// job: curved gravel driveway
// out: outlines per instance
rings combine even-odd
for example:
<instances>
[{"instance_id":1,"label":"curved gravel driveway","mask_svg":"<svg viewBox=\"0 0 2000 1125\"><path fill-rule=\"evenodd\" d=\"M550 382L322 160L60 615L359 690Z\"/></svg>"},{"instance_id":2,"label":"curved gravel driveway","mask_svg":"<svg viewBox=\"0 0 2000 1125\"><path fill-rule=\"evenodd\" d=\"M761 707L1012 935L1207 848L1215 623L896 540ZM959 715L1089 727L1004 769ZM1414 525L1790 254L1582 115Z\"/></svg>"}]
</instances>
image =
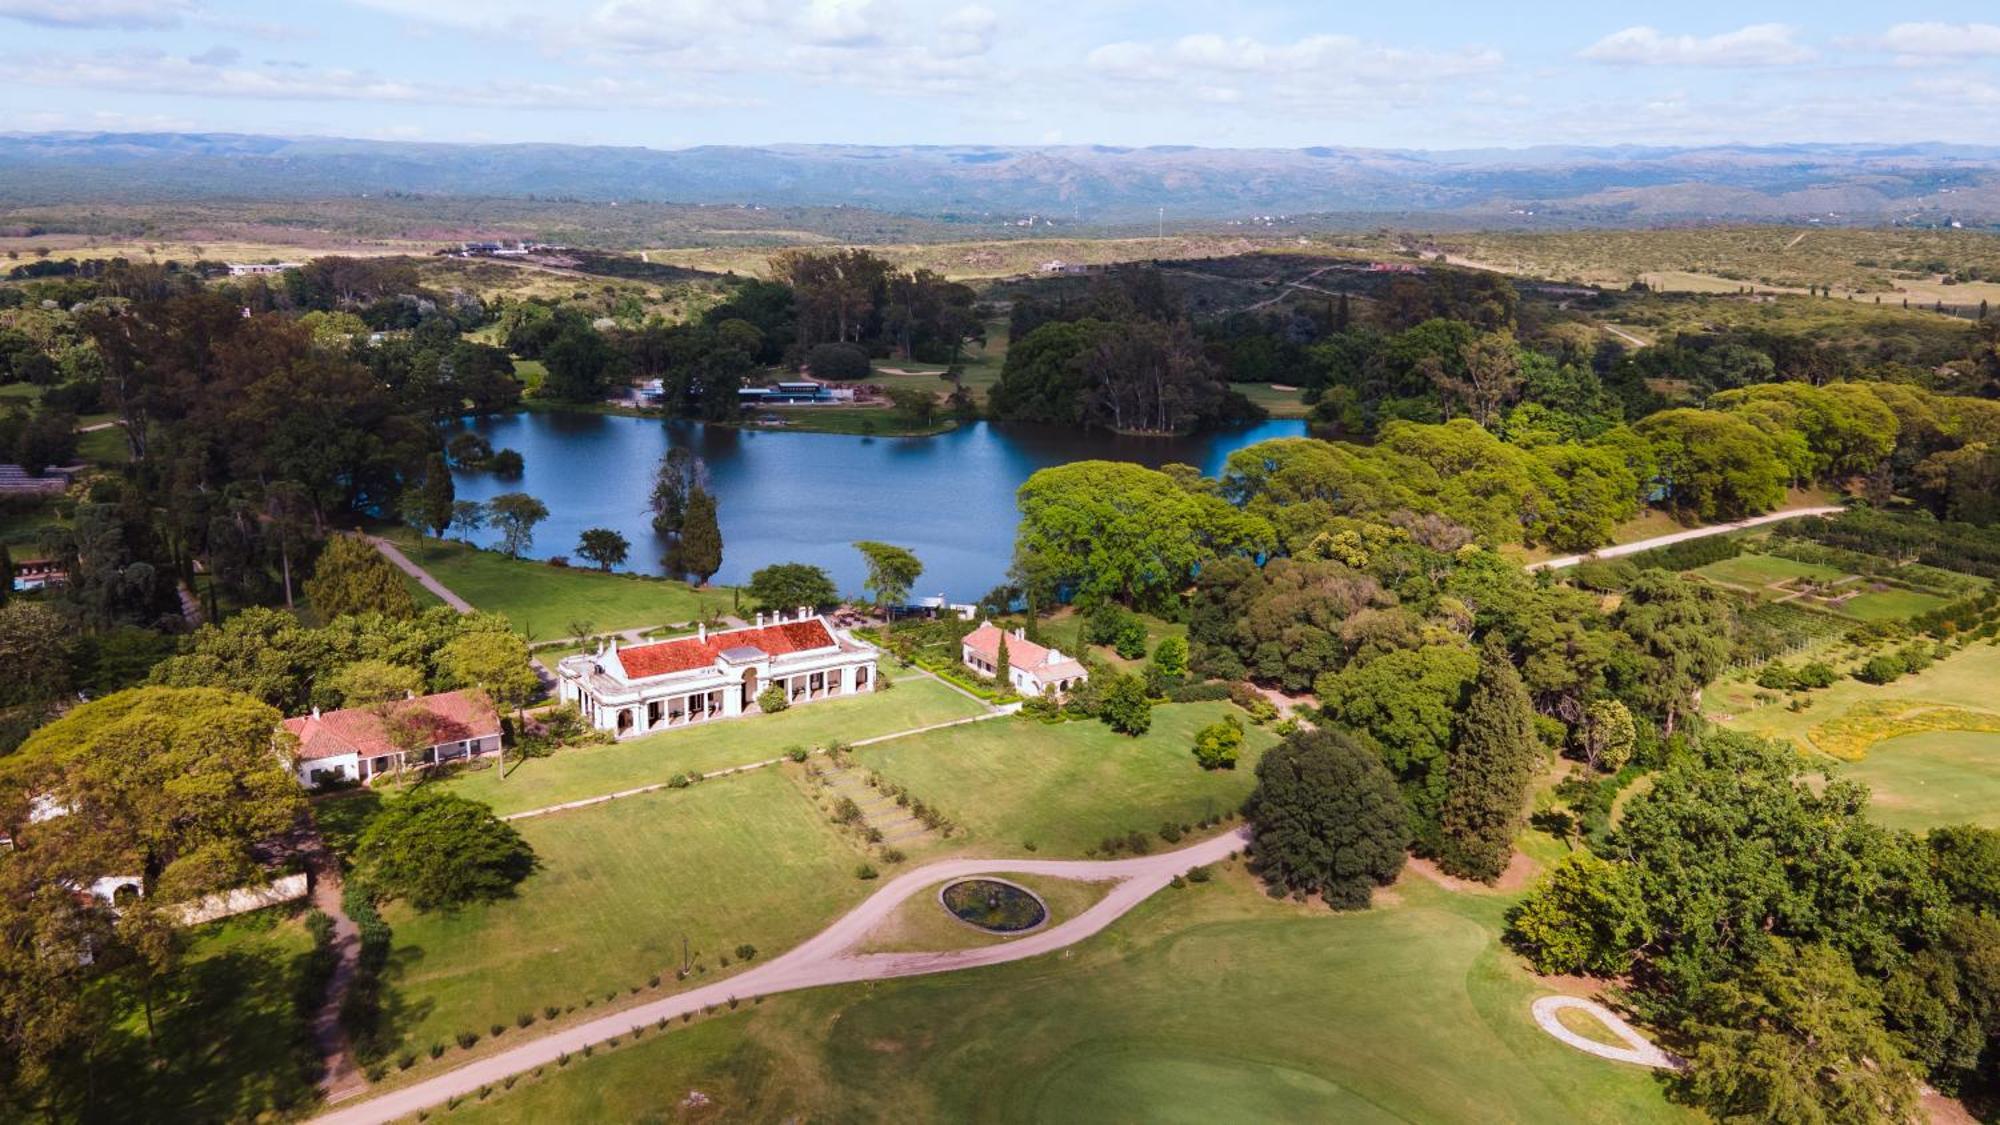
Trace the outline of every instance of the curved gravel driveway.
<instances>
[{"instance_id":1,"label":"curved gravel driveway","mask_svg":"<svg viewBox=\"0 0 2000 1125\"><path fill-rule=\"evenodd\" d=\"M960 859L927 864L889 881L872 896L800 946L736 976L550 1033L404 1088L336 1108L316 1119L323 1125L374 1125L404 1117L535 1067L554 1063L559 1056L703 1008L775 993L864 980L879 980L972 968L1023 959L1064 948L1097 933L1190 868L1219 861L1247 847L1249 830L1242 828L1176 851L1115 861ZM907 898L936 882L975 875L1017 873L1090 881L1120 881L1104 898L1073 919L1004 944L941 952L859 954L851 951Z\"/></svg>"}]
</instances>

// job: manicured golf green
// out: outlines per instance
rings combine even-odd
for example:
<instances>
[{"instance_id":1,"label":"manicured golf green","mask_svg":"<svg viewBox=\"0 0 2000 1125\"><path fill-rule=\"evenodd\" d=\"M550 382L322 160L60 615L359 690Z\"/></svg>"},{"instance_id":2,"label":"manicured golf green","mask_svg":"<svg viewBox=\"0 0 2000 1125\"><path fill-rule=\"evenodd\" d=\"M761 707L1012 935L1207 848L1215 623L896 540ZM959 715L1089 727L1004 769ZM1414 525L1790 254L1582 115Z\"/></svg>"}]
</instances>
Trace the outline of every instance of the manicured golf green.
<instances>
[{"instance_id":1,"label":"manicured golf green","mask_svg":"<svg viewBox=\"0 0 2000 1125\"><path fill-rule=\"evenodd\" d=\"M1181 824L1236 811L1253 786L1255 759L1277 739L1265 730L1248 726L1244 759L1234 770L1203 771L1190 753L1198 729L1240 710L1224 702L1156 706L1151 731L1137 739L1121 735L1092 720L1047 725L1026 716L951 728L855 751L857 763L907 787L912 795L939 809L965 830L952 840L982 855L1024 855L1033 850L1047 856L1077 857L1107 837L1136 831L1151 835L1154 848L1168 847L1154 833L1164 823Z\"/></svg>"},{"instance_id":2,"label":"manicured golf green","mask_svg":"<svg viewBox=\"0 0 2000 1125\"><path fill-rule=\"evenodd\" d=\"M791 747L822 748L833 742L851 742L987 713L984 705L927 676L907 672L889 690L796 705L780 713L704 723L611 745L563 749L546 758L510 761L504 780L498 768L464 774L443 783L455 792L487 803L503 815L662 782L679 773L704 773L780 757Z\"/></svg>"},{"instance_id":3,"label":"manicured golf green","mask_svg":"<svg viewBox=\"0 0 2000 1125\"><path fill-rule=\"evenodd\" d=\"M1870 813L1881 823L1918 832L1944 824L1969 823L2000 829L2000 733L1960 731L1937 731L1900 736L1873 745L1863 760L1843 766L1842 773L1868 785L1874 793Z\"/></svg>"},{"instance_id":4,"label":"manicured golf green","mask_svg":"<svg viewBox=\"0 0 2000 1125\"><path fill-rule=\"evenodd\" d=\"M545 641L572 634L572 623L588 622L595 633L692 621L711 611L729 613L734 602L731 590L719 587L696 590L681 582L633 575L609 574L587 569L554 567L538 561L513 559L456 542L422 537L405 528L383 532L414 562L480 610L505 614L519 633Z\"/></svg>"},{"instance_id":5,"label":"manicured golf green","mask_svg":"<svg viewBox=\"0 0 2000 1125\"><path fill-rule=\"evenodd\" d=\"M510 899L448 912L418 913L398 903L384 913L394 933L389 980L394 1027L406 1048L423 1054L434 1041L450 1045L461 1030L478 1034L483 1042L496 1021L512 1028L517 1014L573 1005L632 1001L630 990L658 973L670 989L684 938L708 972L693 981L712 981L722 970L717 959L747 942L767 956L795 945L859 900L873 886L854 877L861 856L816 810L792 781L774 769L517 823L541 864Z\"/></svg>"},{"instance_id":6,"label":"manicured golf green","mask_svg":"<svg viewBox=\"0 0 2000 1125\"><path fill-rule=\"evenodd\" d=\"M1162 891L1104 933L1060 954L986 969L786 995L555 1069L461 1106L453 1117L480 1123L673 1118L698 1090L715 1120L873 1120L1003 1122L1442 1121L1692 1121L1666 1101L1654 1075L1566 1047L1534 1026L1528 1005L1544 992L1496 942L1506 897L1454 894L1409 878L1373 910L1343 915L1271 900L1233 869L1212 883Z\"/></svg>"}]
</instances>

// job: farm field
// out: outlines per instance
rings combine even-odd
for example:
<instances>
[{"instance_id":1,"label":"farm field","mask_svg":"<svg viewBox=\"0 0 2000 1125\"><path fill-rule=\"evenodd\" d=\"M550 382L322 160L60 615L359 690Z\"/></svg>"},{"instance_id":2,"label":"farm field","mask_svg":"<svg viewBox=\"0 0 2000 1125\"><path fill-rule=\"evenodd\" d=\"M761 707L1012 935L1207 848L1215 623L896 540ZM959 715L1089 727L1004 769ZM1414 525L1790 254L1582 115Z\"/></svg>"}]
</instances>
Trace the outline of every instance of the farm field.
<instances>
[{"instance_id":1,"label":"farm field","mask_svg":"<svg viewBox=\"0 0 2000 1125\"><path fill-rule=\"evenodd\" d=\"M708 982L721 970L718 957L747 942L768 955L798 943L864 896L870 885L855 879L859 856L782 772L772 769L517 823L541 865L508 900L419 915L398 903L384 912L394 936L388 980L395 1033L407 1049L424 1052L432 1042L451 1043L459 1031L473 1031L484 1040L492 1023L512 1025L522 1011L540 1015L543 1007L623 1002L658 973L670 989L685 937Z\"/></svg>"},{"instance_id":2,"label":"farm field","mask_svg":"<svg viewBox=\"0 0 2000 1125\"><path fill-rule=\"evenodd\" d=\"M1196 730L1238 711L1231 703L1157 705L1150 732L1135 739L1115 733L1096 721L1045 724L1025 717L961 726L856 750L855 763L902 785L963 828L951 841L983 856L1040 854L1049 857L1079 857L1108 836L1138 832L1151 835L1164 823L1178 824L1236 811L1253 786L1255 761L1277 738L1261 728L1247 727L1244 758L1234 770L1202 771L1190 753Z\"/></svg>"},{"instance_id":3,"label":"farm field","mask_svg":"<svg viewBox=\"0 0 2000 1125\"><path fill-rule=\"evenodd\" d=\"M1919 615L1947 604L1947 599L1921 592L1892 588L1887 588L1859 594L1840 603L1836 608L1837 612L1863 622L1873 622L1902 620Z\"/></svg>"},{"instance_id":4,"label":"farm field","mask_svg":"<svg viewBox=\"0 0 2000 1125\"><path fill-rule=\"evenodd\" d=\"M982 714L985 707L930 677L909 673L898 678L892 690L801 704L780 713L738 721L711 722L606 746L586 746L561 750L549 757L510 762L504 781L496 768L462 774L443 783L455 793L487 803L503 815L661 782L680 772L704 773L782 756L790 746L823 747L834 741L848 742Z\"/></svg>"},{"instance_id":5,"label":"farm field","mask_svg":"<svg viewBox=\"0 0 2000 1125\"><path fill-rule=\"evenodd\" d=\"M1819 582L1831 582L1847 575L1835 567L1796 561L1769 555L1745 554L1699 567L1693 573L1719 582L1761 590L1766 586L1801 578Z\"/></svg>"},{"instance_id":6,"label":"farm field","mask_svg":"<svg viewBox=\"0 0 2000 1125\"><path fill-rule=\"evenodd\" d=\"M1890 826L1918 832L1944 824L1969 823L2000 830L2000 732L1936 731L1899 736L1874 745L1863 760L1843 766L1842 774L1869 785L1873 793L1871 812L1875 819Z\"/></svg>"},{"instance_id":7,"label":"farm field","mask_svg":"<svg viewBox=\"0 0 2000 1125\"><path fill-rule=\"evenodd\" d=\"M484 1123L667 1117L696 1089L718 1119L1049 1121L1685 1121L1693 1117L1668 1104L1651 1074L1584 1055L1538 1031L1527 1008L1542 989L1496 943L1506 896L1454 895L1409 875L1369 911L1345 914L1269 899L1232 863L1213 882L1162 891L1099 936L1058 955L981 970L792 994L645 1039L461 1107L453 1118Z\"/></svg>"},{"instance_id":8,"label":"farm field","mask_svg":"<svg viewBox=\"0 0 2000 1125\"><path fill-rule=\"evenodd\" d=\"M1719 685L1710 691L1705 704L1711 717L1731 728L1790 740L1807 749L1817 746L1810 733L1814 727L1836 723L1861 709L1882 709L1960 708L1977 712L1995 712L2000 703L1994 685L2000 685L2000 646L1978 642L1931 665L1925 670L1880 686L1845 677L1828 688L1811 693L1812 705L1802 712L1791 712L1782 700L1758 705L1750 698L1755 688L1746 689L1738 680Z\"/></svg>"},{"instance_id":9,"label":"farm field","mask_svg":"<svg viewBox=\"0 0 2000 1125\"><path fill-rule=\"evenodd\" d=\"M656 578L611 574L577 568L557 568L538 562L512 559L460 543L420 536L406 527L378 532L391 540L415 562L478 609L506 615L517 631L531 638L549 639L569 635L571 622L589 621L597 632L693 621L710 612L729 612L734 600L727 587L712 587L698 591L684 583Z\"/></svg>"}]
</instances>

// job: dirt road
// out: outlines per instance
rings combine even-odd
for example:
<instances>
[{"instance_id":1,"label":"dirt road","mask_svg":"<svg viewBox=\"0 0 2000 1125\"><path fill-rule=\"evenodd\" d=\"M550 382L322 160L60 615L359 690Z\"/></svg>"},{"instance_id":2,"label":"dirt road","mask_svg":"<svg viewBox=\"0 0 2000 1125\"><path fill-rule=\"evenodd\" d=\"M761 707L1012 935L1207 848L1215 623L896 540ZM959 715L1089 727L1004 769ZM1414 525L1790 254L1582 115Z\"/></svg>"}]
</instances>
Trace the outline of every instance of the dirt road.
<instances>
[{"instance_id":1,"label":"dirt road","mask_svg":"<svg viewBox=\"0 0 2000 1125\"><path fill-rule=\"evenodd\" d=\"M1531 571L1572 567L1587 559L1620 557L1680 542L1733 532L1784 520L1812 516L1837 515L1847 510L1837 506L1823 506L1780 511L1729 523L1705 526L1629 543L1602 547L1588 554L1564 556L1530 564L1525 568Z\"/></svg>"}]
</instances>

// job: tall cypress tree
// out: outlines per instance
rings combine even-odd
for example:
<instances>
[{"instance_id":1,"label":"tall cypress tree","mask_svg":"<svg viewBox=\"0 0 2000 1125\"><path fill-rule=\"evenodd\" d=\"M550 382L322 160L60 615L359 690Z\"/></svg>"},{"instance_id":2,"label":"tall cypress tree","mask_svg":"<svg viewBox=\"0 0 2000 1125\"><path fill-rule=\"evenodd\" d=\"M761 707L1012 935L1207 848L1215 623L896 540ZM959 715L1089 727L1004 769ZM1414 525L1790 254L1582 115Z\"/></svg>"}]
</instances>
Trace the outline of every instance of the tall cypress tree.
<instances>
[{"instance_id":1,"label":"tall cypress tree","mask_svg":"<svg viewBox=\"0 0 2000 1125\"><path fill-rule=\"evenodd\" d=\"M1447 790L1441 814L1442 843L1438 857L1439 867L1451 875L1492 882L1506 869L1514 837L1523 823L1529 792L1541 754L1534 728L1531 702L1498 631L1488 633L1481 655L1481 667L1460 720L1458 736L1447 757Z\"/></svg>"},{"instance_id":2,"label":"tall cypress tree","mask_svg":"<svg viewBox=\"0 0 2000 1125\"><path fill-rule=\"evenodd\" d=\"M723 556L723 541L718 522L716 500L705 490L697 488L689 492L684 514L678 556L681 567L696 579L696 585L704 585L720 568Z\"/></svg>"},{"instance_id":3,"label":"tall cypress tree","mask_svg":"<svg viewBox=\"0 0 2000 1125\"><path fill-rule=\"evenodd\" d=\"M1003 688L1011 687L1011 662L1007 636L1003 628L1000 636L996 656L994 678Z\"/></svg>"},{"instance_id":4,"label":"tall cypress tree","mask_svg":"<svg viewBox=\"0 0 2000 1125\"><path fill-rule=\"evenodd\" d=\"M421 509L425 523L437 537L442 537L452 521L455 490L448 465L443 453L432 453L427 461L421 494Z\"/></svg>"}]
</instances>

